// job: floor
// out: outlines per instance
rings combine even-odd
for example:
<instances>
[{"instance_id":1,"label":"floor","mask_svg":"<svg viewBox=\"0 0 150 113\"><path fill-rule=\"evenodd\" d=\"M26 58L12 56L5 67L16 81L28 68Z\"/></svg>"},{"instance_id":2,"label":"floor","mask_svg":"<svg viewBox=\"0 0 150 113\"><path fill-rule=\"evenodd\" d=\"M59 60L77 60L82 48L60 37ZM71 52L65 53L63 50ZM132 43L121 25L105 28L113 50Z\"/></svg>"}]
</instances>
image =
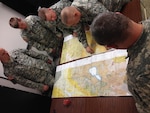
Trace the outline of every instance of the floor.
<instances>
[{"instance_id":1,"label":"floor","mask_svg":"<svg viewBox=\"0 0 150 113\"><path fill-rule=\"evenodd\" d=\"M140 0L141 6L142 20L146 20L146 19L150 18L150 0Z\"/></svg>"}]
</instances>

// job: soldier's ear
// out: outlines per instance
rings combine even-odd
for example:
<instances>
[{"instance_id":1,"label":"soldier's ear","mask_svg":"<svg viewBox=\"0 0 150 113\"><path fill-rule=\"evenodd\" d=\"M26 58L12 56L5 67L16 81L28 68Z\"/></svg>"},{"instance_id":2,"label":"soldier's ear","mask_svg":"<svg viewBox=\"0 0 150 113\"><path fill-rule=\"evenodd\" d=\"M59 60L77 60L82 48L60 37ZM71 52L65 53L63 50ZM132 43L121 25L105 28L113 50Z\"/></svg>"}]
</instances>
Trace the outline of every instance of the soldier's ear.
<instances>
[{"instance_id":1,"label":"soldier's ear","mask_svg":"<svg viewBox=\"0 0 150 113\"><path fill-rule=\"evenodd\" d=\"M119 14L122 15L123 15L123 14L119 12L114 12L119 15Z\"/></svg>"},{"instance_id":2,"label":"soldier's ear","mask_svg":"<svg viewBox=\"0 0 150 113\"><path fill-rule=\"evenodd\" d=\"M75 18L77 15L76 11L74 14Z\"/></svg>"},{"instance_id":3,"label":"soldier's ear","mask_svg":"<svg viewBox=\"0 0 150 113\"><path fill-rule=\"evenodd\" d=\"M21 18L17 18L18 21L20 22L22 19Z\"/></svg>"},{"instance_id":4,"label":"soldier's ear","mask_svg":"<svg viewBox=\"0 0 150 113\"><path fill-rule=\"evenodd\" d=\"M80 16L78 12L74 12L74 17L79 17Z\"/></svg>"},{"instance_id":5,"label":"soldier's ear","mask_svg":"<svg viewBox=\"0 0 150 113\"><path fill-rule=\"evenodd\" d=\"M114 12L117 14L122 14L119 12Z\"/></svg>"},{"instance_id":6,"label":"soldier's ear","mask_svg":"<svg viewBox=\"0 0 150 113\"><path fill-rule=\"evenodd\" d=\"M53 9L49 8L48 8L49 11Z\"/></svg>"}]
</instances>

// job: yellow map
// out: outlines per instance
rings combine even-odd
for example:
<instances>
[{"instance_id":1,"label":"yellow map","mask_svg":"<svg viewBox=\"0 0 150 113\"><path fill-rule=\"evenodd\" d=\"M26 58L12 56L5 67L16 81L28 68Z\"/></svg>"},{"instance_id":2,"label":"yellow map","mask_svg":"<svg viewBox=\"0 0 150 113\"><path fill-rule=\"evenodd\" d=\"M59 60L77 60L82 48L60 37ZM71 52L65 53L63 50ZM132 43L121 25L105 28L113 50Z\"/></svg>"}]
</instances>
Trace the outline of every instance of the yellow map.
<instances>
[{"instance_id":1,"label":"yellow map","mask_svg":"<svg viewBox=\"0 0 150 113\"><path fill-rule=\"evenodd\" d=\"M79 59L84 57L91 56L91 54L86 52L86 51L82 44L79 42L77 37L74 37L70 36L65 38L71 38L69 39L64 41L62 52L60 63L62 63L60 64L68 62L70 61ZM89 46L93 47L92 48L95 52L95 54L99 53L106 52L106 48L103 46L99 45L93 40L89 31L86 31L86 35Z\"/></svg>"},{"instance_id":2,"label":"yellow map","mask_svg":"<svg viewBox=\"0 0 150 113\"><path fill-rule=\"evenodd\" d=\"M88 44L92 47L95 52L94 54L90 54L86 52L85 48L83 48L82 44L78 41L79 40L71 35L65 38L64 41L61 58L60 63L61 65L57 66L57 68L55 78L56 82L55 82L52 94L52 98L75 97L99 96L124 96L131 95L128 90L127 88L126 79L126 71L127 59L124 58L128 55L127 54L126 50L119 50L111 49L107 50L104 46L99 45L93 40L89 31L86 32L86 33Z\"/></svg>"},{"instance_id":3,"label":"yellow map","mask_svg":"<svg viewBox=\"0 0 150 113\"><path fill-rule=\"evenodd\" d=\"M126 81L126 71L127 59L124 58L127 56L127 52L124 50L110 50L110 51L99 54L97 54L78 60L64 64L58 66L56 72L56 81L54 85L52 96L52 98L71 97L78 97L97 96L126 96L131 95L128 91Z\"/></svg>"}]
</instances>

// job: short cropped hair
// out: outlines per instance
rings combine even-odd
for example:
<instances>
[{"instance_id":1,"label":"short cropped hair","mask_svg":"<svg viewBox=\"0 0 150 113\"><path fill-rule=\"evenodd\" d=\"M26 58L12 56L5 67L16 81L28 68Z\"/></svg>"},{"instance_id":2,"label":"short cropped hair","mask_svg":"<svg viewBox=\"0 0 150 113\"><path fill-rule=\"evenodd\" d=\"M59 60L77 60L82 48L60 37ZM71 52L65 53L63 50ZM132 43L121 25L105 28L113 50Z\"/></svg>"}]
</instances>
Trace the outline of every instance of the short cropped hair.
<instances>
[{"instance_id":1,"label":"short cropped hair","mask_svg":"<svg viewBox=\"0 0 150 113\"><path fill-rule=\"evenodd\" d=\"M67 24L68 20L70 16L70 14L72 11L71 7L64 7L66 8L62 9L61 14L61 19L62 23Z\"/></svg>"},{"instance_id":2,"label":"short cropped hair","mask_svg":"<svg viewBox=\"0 0 150 113\"><path fill-rule=\"evenodd\" d=\"M10 17L9 24L10 26L14 28L19 28L18 19L17 17L12 17L11 19Z\"/></svg>"},{"instance_id":3,"label":"short cropped hair","mask_svg":"<svg viewBox=\"0 0 150 113\"><path fill-rule=\"evenodd\" d=\"M41 19L46 20L46 14L45 16L47 9L48 11L48 8L42 7L43 8L39 8L38 11L38 15Z\"/></svg>"},{"instance_id":4,"label":"short cropped hair","mask_svg":"<svg viewBox=\"0 0 150 113\"><path fill-rule=\"evenodd\" d=\"M92 28L90 28L92 35L92 36L98 44L103 45L111 45L117 42L124 41L126 37L124 34L125 33L126 33L128 26L129 20L130 19L121 14L113 12L104 12L106 13L102 13L97 16L93 21L90 27Z\"/></svg>"}]
</instances>

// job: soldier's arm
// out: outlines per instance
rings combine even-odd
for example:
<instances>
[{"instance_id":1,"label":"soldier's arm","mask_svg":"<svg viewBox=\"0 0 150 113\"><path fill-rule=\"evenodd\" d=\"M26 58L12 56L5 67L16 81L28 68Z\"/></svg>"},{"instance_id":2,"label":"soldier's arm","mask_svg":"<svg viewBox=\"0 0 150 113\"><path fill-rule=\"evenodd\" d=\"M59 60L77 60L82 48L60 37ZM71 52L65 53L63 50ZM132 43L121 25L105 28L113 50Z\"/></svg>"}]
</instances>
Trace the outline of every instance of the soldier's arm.
<instances>
[{"instance_id":1,"label":"soldier's arm","mask_svg":"<svg viewBox=\"0 0 150 113\"><path fill-rule=\"evenodd\" d=\"M77 25L80 26L76 29L75 33L76 31L79 42L81 42L83 46L86 50L87 52L92 54L93 53L94 53L93 49L89 46L87 40L85 30L83 25L79 25L81 26Z\"/></svg>"},{"instance_id":2,"label":"soldier's arm","mask_svg":"<svg viewBox=\"0 0 150 113\"><path fill-rule=\"evenodd\" d=\"M49 54L52 53L53 49L54 48L50 48L44 45L33 40L30 40L26 43L28 43L27 48L29 50L33 47L34 47L38 50L41 51L45 51ZM40 56L39 58L41 58ZM31 53L31 55L32 55L32 54ZM37 56L37 58L38 58L38 57ZM47 59L47 58L46 57L46 59Z\"/></svg>"},{"instance_id":3,"label":"soldier's arm","mask_svg":"<svg viewBox=\"0 0 150 113\"><path fill-rule=\"evenodd\" d=\"M28 36L27 32L23 31L25 32L21 31L20 34L23 40L28 43L29 42L31 38Z\"/></svg>"},{"instance_id":4,"label":"soldier's arm","mask_svg":"<svg viewBox=\"0 0 150 113\"><path fill-rule=\"evenodd\" d=\"M45 80L51 78L49 79L54 79L53 76L55 73L52 71L55 70L54 67L55 66L49 65L49 68L44 68L44 66L45 65L41 64L41 68L37 68L32 66L23 65L19 65L15 66L15 71L17 74L15 75L20 75L24 77L33 81L41 83L45 83Z\"/></svg>"},{"instance_id":5,"label":"soldier's arm","mask_svg":"<svg viewBox=\"0 0 150 113\"><path fill-rule=\"evenodd\" d=\"M49 54L52 53L53 49L54 48L50 48L44 45L37 42L33 42L32 46L39 50L40 51L45 51Z\"/></svg>"},{"instance_id":6,"label":"soldier's arm","mask_svg":"<svg viewBox=\"0 0 150 113\"><path fill-rule=\"evenodd\" d=\"M121 11L121 10L123 7L124 6L129 2L132 0L97 0L99 1L110 11L116 12L117 11Z\"/></svg>"},{"instance_id":7,"label":"soldier's arm","mask_svg":"<svg viewBox=\"0 0 150 113\"><path fill-rule=\"evenodd\" d=\"M67 6L70 6L72 2L69 0L59 0L58 2L51 6L49 7L55 10L58 10L56 9L60 8L60 10Z\"/></svg>"},{"instance_id":8,"label":"soldier's arm","mask_svg":"<svg viewBox=\"0 0 150 113\"><path fill-rule=\"evenodd\" d=\"M22 75L18 75L14 77L15 81L19 84L30 88L36 89L42 92L43 90L44 84L32 81L21 76Z\"/></svg>"},{"instance_id":9,"label":"soldier's arm","mask_svg":"<svg viewBox=\"0 0 150 113\"><path fill-rule=\"evenodd\" d=\"M13 82L15 85L17 83L24 86L32 88L37 89L41 91L42 91L43 87L43 84L34 82L28 79L27 80L24 76L23 78L22 74L19 72L18 71L16 75L14 72L15 69L17 71L16 68L14 68L14 67L9 69L5 68L4 73L4 74L8 79L9 80Z\"/></svg>"},{"instance_id":10,"label":"soldier's arm","mask_svg":"<svg viewBox=\"0 0 150 113\"><path fill-rule=\"evenodd\" d=\"M47 30L49 30L59 38L62 38L63 37L63 33L59 30L58 31L57 26L55 22L56 21L52 22L54 21L43 21L42 23L43 27L47 28Z\"/></svg>"},{"instance_id":11,"label":"soldier's arm","mask_svg":"<svg viewBox=\"0 0 150 113\"><path fill-rule=\"evenodd\" d=\"M21 38L27 43L29 42L29 38L25 36Z\"/></svg>"},{"instance_id":12,"label":"soldier's arm","mask_svg":"<svg viewBox=\"0 0 150 113\"><path fill-rule=\"evenodd\" d=\"M48 56L49 55L45 55L41 53L36 52L32 50L27 50L27 49L23 51L24 53L34 58L39 59L46 61L49 59Z\"/></svg>"}]
</instances>

